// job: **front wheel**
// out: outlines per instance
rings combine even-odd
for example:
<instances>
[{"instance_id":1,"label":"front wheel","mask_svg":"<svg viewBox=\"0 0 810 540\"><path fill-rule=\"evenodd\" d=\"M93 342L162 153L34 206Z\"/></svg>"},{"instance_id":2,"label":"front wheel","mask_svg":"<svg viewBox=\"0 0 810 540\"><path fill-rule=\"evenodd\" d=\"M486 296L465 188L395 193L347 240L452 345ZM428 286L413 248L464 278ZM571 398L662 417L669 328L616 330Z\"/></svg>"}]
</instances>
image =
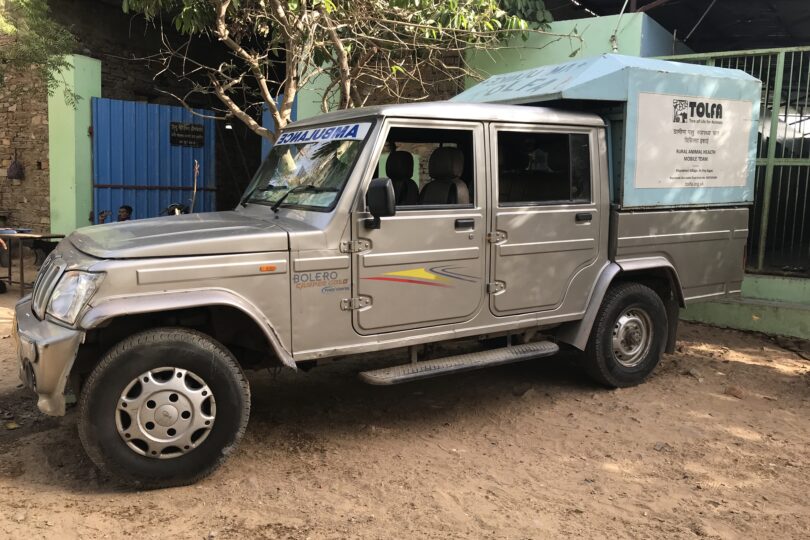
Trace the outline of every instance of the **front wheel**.
<instances>
[{"instance_id":1,"label":"front wheel","mask_svg":"<svg viewBox=\"0 0 810 540\"><path fill-rule=\"evenodd\" d=\"M583 359L585 369L591 378L603 385L614 388L632 386L643 382L659 363L667 341L667 314L661 298L649 287L636 283L620 283L610 288L605 297L593 325Z\"/></svg>"},{"instance_id":2,"label":"front wheel","mask_svg":"<svg viewBox=\"0 0 810 540\"><path fill-rule=\"evenodd\" d=\"M217 341L202 333L186 329L168 328L145 331L127 338L111 349L94 369L82 390L79 406L79 435L87 454L100 469L121 483L144 488L172 487L192 483L209 474L220 464L241 439L248 421L250 404L249 387L243 372L231 353Z\"/></svg>"}]
</instances>

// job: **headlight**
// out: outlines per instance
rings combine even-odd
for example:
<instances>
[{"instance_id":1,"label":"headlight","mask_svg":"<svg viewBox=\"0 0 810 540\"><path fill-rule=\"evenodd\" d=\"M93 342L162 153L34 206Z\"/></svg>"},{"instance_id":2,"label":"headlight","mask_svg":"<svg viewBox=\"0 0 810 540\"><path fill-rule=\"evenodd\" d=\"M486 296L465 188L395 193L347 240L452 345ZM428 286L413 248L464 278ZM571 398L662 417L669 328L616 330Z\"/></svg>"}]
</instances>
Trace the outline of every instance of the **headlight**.
<instances>
[{"instance_id":1,"label":"headlight","mask_svg":"<svg viewBox=\"0 0 810 540\"><path fill-rule=\"evenodd\" d=\"M70 325L74 325L79 313L95 292L103 278L104 274L79 271L68 271L63 274L52 294L47 309L48 314Z\"/></svg>"}]
</instances>

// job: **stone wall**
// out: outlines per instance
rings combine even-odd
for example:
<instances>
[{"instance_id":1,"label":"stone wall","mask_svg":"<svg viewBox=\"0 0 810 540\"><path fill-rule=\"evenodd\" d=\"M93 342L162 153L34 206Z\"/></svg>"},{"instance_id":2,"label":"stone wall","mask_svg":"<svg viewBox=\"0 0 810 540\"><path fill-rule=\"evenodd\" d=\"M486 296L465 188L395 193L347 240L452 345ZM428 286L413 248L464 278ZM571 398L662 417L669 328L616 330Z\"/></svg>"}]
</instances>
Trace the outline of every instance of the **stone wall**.
<instances>
[{"instance_id":1,"label":"stone wall","mask_svg":"<svg viewBox=\"0 0 810 540\"><path fill-rule=\"evenodd\" d=\"M38 73L34 69L8 73L0 89L0 226L31 228L38 232L50 232L50 187L47 90ZM69 28L77 39L77 47L71 52L102 59L102 85L104 97L167 103L171 100L155 90L152 67L145 62L130 60L152 53L160 43L154 34L148 35L146 26L125 15L118 6L91 0L50 0L53 17ZM25 168L25 180L7 180L7 170L16 150L18 159Z\"/></svg>"},{"instance_id":2,"label":"stone wall","mask_svg":"<svg viewBox=\"0 0 810 540\"><path fill-rule=\"evenodd\" d=\"M159 92L157 86L173 91L178 91L178 85L167 78L162 78L157 85L153 78L158 69L155 62L146 60L161 48L160 32L140 18L122 12L121 3L108 3L95 0L48 0L55 20L69 29L78 42L75 49L71 52L98 59L102 61L102 96L106 98L139 101L147 101L151 103L174 104L171 98Z\"/></svg>"},{"instance_id":3,"label":"stone wall","mask_svg":"<svg viewBox=\"0 0 810 540\"><path fill-rule=\"evenodd\" d=\"M10 73L0 88L0 226L31 228L38 232L50 232L50 184L48 154L48 110L46 89L35 70L18 73ZM100 2L96 0L49 0L53 17L71 30L77 40L76 48L70 52L99 59L102 63L102 96L107 98L173 105L178 105L175 100L159 90L168 90L178 94L184 94L183 86L168 76L154 80L158 65L143 59L156 53L161 47L160 34L141 19L122 12L120 4ZM261 138L248 132L235 122L233 131L218 129L217 146L217 169L218 205L220 209L232 209L259 163ZM19 161L25 166L25 181L7 181L6 172L16 150ZM209 103L201 102L194 105L205 107Z\"/></svg>"},{"instance_id":4,"label":"stone wall","mask_svg":"<svg viewBox=\"0 0 810 540\"><path fill-rule=\"evenodd\" d=\"M37 232L50 232L48 137L48 111L46 86L36 70L29 70L7 72L0 88L0 224L7 227L30 228ZM19 161L25 168L24 180L8 180L7 175L8 168L14 158L15 150Z\"/></svg>"}]
</instances>

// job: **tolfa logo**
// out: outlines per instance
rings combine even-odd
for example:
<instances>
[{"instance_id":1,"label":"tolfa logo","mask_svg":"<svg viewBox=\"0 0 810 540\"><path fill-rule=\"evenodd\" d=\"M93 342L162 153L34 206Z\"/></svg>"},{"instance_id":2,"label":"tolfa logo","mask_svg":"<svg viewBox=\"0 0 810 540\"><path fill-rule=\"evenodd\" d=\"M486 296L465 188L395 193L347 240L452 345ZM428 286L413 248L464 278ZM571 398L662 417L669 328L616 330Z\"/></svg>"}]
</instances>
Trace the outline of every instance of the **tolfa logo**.
<instances>
[{"instance_id":1,"label":"tolfa logo","mask_svg":"<svg viewBox=\"0 0 810 540\"><path fill-rule=\"evenodd\" d=\"M686 123L688 116L689 102L686 100L682 100L677 99L673 100L674 114L674 123Z\"/></svg>"},{"instance_id":2,"label":"tolfa logo","mask_svg":"<svg viewBox=\"0 0 810 540\"><path fill-rule=\"evenodd\" d=\"M717 103L700 102L676 99L673 102L673 122L678 123L685 123L690 120L697 118L719 119L723 119L723 112L722 105Z\"/></svg>"}]
</instances>

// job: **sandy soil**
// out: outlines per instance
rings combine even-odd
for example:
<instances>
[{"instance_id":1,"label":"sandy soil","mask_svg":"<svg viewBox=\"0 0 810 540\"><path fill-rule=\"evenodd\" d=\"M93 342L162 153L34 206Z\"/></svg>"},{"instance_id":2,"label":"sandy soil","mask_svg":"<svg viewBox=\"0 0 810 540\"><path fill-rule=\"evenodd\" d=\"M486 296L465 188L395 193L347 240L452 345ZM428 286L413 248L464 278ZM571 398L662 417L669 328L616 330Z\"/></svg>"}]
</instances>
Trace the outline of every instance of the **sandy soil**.
<instances>
[{"instance_id":1,"label":"sandy soil","mask_svg":"<svg viewBox=\"0 0 810 540\"><path fill-rule=\"evenodd\" d=\"M477 538L612 537L806 538L810 529L810 455L810 362L789 349L804 345L779 343L764 337L688 324L682 327L677 354L667 356L646 385L609 392L590 384L566 358L546 359L390 388L366 387L354 375L370 361L354 358L306 373L253 374L253 412L244 442L223 468L196 486L153 492L127 492L100 477L84 455L77 437L74 415L55 420L38 414L32 396L18 386L16 362L9 330L15 292L0 296L0 534L9 538Z\"/></svg>"}]
</instances>

